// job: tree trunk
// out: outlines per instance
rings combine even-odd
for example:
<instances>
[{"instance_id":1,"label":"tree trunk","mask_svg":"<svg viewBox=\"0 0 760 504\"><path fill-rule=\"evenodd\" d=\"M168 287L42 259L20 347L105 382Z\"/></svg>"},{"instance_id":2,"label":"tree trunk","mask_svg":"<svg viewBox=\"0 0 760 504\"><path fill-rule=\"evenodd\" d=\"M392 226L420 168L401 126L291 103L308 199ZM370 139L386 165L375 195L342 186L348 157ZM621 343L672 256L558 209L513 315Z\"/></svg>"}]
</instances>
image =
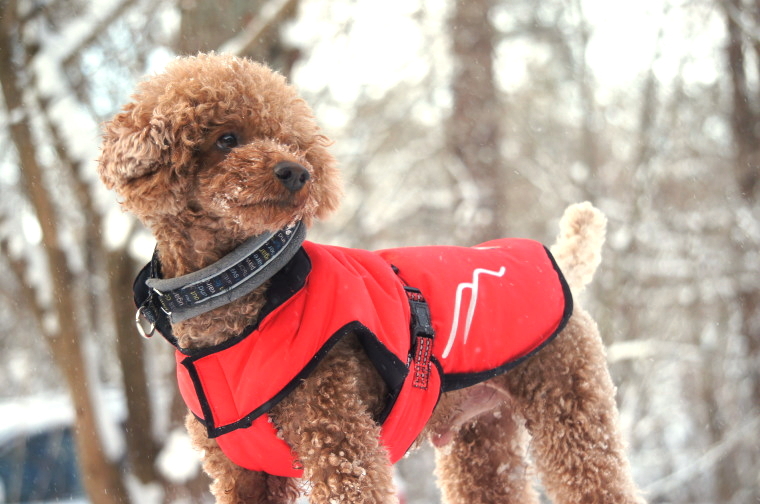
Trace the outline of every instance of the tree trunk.
<instances>
[{"instance_id":1,"label":"tree trunk","mask_svg":"<svg viewBox=\"0 0 760 504\"><path fill-rule=\"evenodd\" d=\"M74 408L76 420L75 426L76 444L81 466L84 485L90 499L95 504L116 504L128 502L127 493L122 483L116 463L108 459L104 451L88 378L88 365L83 354L76 317L77 310L72 293L73 276L69 267L65 251L61 248L56 225L56 214L44 184L41 167L37 160L30 123L22 98L17 71L13 63L15 14L11 8L3 4L0 13L0 79L5 103L10 115L16 114L20 117L12 123L10 128L11 138L17 152L24 188L32 204L42 231L42 240L52 291L53 304L50 309L56 317L57 327L45 339L58 366L66 379Z\"/></svg>"},{"instance_id":2,"label":"tree trunk","mask_svg":"<svg viewBox=\"0 0 760 504\"><path fill-rule=\"evenodd\" d=\"M112 302L116 329L116 342L117 352L122 371L128 415L125 424L125 433L130 464L137 478L144 484L162 479L157 470L155 464L160 448L153 438L152 422L154 415L151 405L151 398L148 388L142 339L137 334L134 319L134 303L130 286L134 279L134 269L127 253L123 249L106 252L106 265L110 298Z\"/></svg>"},{"instance_id":3,"label":"tree trunk","mask_svg":"<svg viewBox=\"0 0 760 504\"><path fill-rule=\"evenodd\" d=\"M722 4L725 10L727 29L726 63L730 78L732 103L731 127L734 144L734 156L733 167L738 191L748 209L757 208L760 173L760 135L757 111L760 104L757 93L750 93L746 76L748 63L745 52L750 39L755 39L757 29L760 25L760 2L751 2L748 7L752 12L749 18L755 22L752 34L745 35L738 21L742 14L743 4L741 0L729 0ZM733 240L735 263L741 265L737 281L737 302L741 315L741 333L745 340L750 372L749 378L752 391L752 404L748 406L760 413L760 313L760 275L748 256L757 246L744 243L745 238L736 233ZM719 482L725 496L720 494L721 502L728 502L735 489L735 477L725 473L737 471L739 462L735 460L733 464L721 464L720 472L728 480ZM747 501L756 501L760 496L760 492L756 488L754 495L744 495ZM758 459L757 453L751 454L755 466ZM753 46L757 51L759 45L755 42Z\"/></svg>"},{"instance_id":4,"label":"tree trunk","mask_svg":"<svg viewBox=\"0 0 760 504\"><path fill-rule=\"evenodd\" d=\"M757 200L755 194L760 176L760 164L758 160L758 137L756 130L757 117L754 108L758 105L757 100L750 96L746 74L745 47L743 40L744 36L736 18L741 15L742 4L740 0L729 0L725 6L726 12L728 39L726 50L727 67L730 73L732 99L731 126L736 150L735 165L737 180L742 197L749 202ZM760 11L760 6L754 7Z\"/></svg>"},{"instance_id":5,"label":"tree trunk","mask_svg":"<svg viewBox=\"0 0 760 504\"><path fill-rule=\"evenodd\" d=\"M502 136L501 119L502 112L496 90L493 71L494 29L489 18L493 0L460 0L455 2L453 13L449 21L449 29L452 46L454 71L452 83L453 97L453 109L446 126L447 143L452 155L470 173L478 193L470 239L477 242L502 236L505 230L500 217L506 213L507 203L504 163L500 150Z\"/></svg>"},{"instance_id":6,"label":"tree trunk","mask_svg":"<svg viewBox=\"0 0 760 504\"><path fill-rule=\"evenodd\" d=\"M728 40L726 51L727 65L731 81L732 103L731 124L735 150L734 157L734 168L738 189L745 203L751 208L756 206L758 201L758 179L760 179L760 136L757 109L760 105L760 96L749 92L745 68L746 64L744 38L741 28L735 18L741 14L741 0L730 0L726 9ZM757 311L760 301L760 292L757 282L746 281L740 288L740 302L742 310L744 333L748 340L749 349L756 352L752 356L760 358L760 316ZM760 373L755 366L754 381L756 405L760 406ZM760 1L753 4L753 19L757 20L760 28ZM737 244L739 255L746 253L742 244Z\"/></svg>"},{"instance_id":7,"label":"tree trunk","mask_svg":"<svg viewBox=\"0 0 760 504\"><path fill-rule=\"evenodd\" d=\"M218 51L227 41L243 33L248 26L254 25L258 27L257 36L249 43L235 51L236 54L266 63L287 76L300 55L298 50L288 46L282 41L279 31L282 22L296 15L299 0L259 0L254 2L238 0L226 2L224 8L213 2L180 2L181 17L179 36L175 44L178 53L191 55L199 52ZM269 11L267 7L273 8L275 12Z\"/></svg>"}]
</instances>

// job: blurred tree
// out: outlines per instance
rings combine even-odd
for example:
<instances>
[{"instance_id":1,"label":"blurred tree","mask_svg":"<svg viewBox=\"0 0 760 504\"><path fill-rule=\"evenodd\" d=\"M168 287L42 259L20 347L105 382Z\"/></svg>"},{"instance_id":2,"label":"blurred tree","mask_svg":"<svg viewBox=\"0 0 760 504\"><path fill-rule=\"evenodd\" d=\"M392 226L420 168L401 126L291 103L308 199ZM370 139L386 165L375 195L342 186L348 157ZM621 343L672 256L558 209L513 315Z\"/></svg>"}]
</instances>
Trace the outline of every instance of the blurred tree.
<instances>
[{"instance_id":1,"label":"blurred tree","mask_svg":"<svg viewBox=\"0 0 760 504\"><path fill-rule=\"evenodd\" d=\"M293 18L296 14L299 0L261 0L255 1L229 0L223 3L196 1L178 2L181 16L178 36L176 40L175 48L178 54L193 54L197 52L220 51L229 52L264 62L285 75L289 75L292 67L300 56L299 49L287 45L281 37L280 28L283 22Z\"/></svg>"},{"instance_id":2,"label":"blurred tree","mask_svg":"<svg viewBox=\"0 0 760 504\"><path fill-rule=\"evenodd\" d=\"M448 32L452 48L453 74L451 84L453 103L451 114L446 123L446 142L452 161L461 163L463 169L469 173L475 189L474 201L464 203L472 206L467 219L471 227L469 239L474 244L505 235L506 230L501 217L507 213L507 184L509 178L501 152L503 121L503 110L497 90L493 67L494 61L495 30L491 22L491 14L494 4L493 0L460 0L453 3Z\"/></svg>"},{"instance_id":3,"label":"blurred tree","mask_svg":"<svg viewBox=\"0 0 760 504\"><path fill-rule=\"evenodd\" d=\"M49 302L42 304L31 286L25 282L28 266L23 255L8 258L36 318L36 326L42 334L52 356L66 381L76 416L76 444L86 489L95 504L127 503L128 497L117 466L118 461L107 455L93 390L90 357L86 351L87 340L81 336L87 326L80 317L92 318L92 314L81 309L90 303L81 301L89 297L86 293L88 280L80 281L81 275L73 263L65 238L65 233L73 231L71 222L63 223L51 182L56 179L62 182L74 197L68 202L76 204L83 222L94 224L75 231L91 246L100 243L100 239L92 235L100 232L100 216L94 209L81 172L82 162L68 154L62 142L60 127L49 114L50 96L29 93L27 87L36 83L37 76L29 71L38 48L28 41L26 30L40 12L23 12L15 2L5 2L0 5L0 73L6 116L10 125L10 135L20 171L19 192L29 202L41 232L41 252L44 257L44 277L50 288ZM40 113L49 135L46 147L54 149L57 155L56 172L46 174L37 138L33 130ZM106 251L101 247L87 250L101 260ZM67 17L77 12L65 12Z\"/></svg>"},{"instance_id":4,"label":"blurred tree","mask_svg":"<svg viewBox=\"0 0 760 504\"><path fill-rule=\"evenodd\" d=\"M732 158L733 172L740 197L737 203L737 231L730 236L737 265L736 291L738 311L740 315L739 332L742 336L748 362L750 399L745 409L755 416L760 415L760 273L757 236L753 241L742 229L746 224L746 217L757 216L760 202L760 84L757 79L760 66L760 3L731 0L719 3L724 8L728 38L726 46L726 67L730 76L731 102L730 121L734 150ZM735 453L731 453L727 464L721 464L719 498L725 502L742 500L747 502L760 500L760 490L756 479L754 489L748 495L740 491L752 477L742 469L747 466L757 468L760 464L760 456L757 450L748 451L739 445ZM725 418L726 424L720 425L724 430L732 424L731 420ZM748 75L756 76L750 82Z\"/></svg>"},{"instance_id":5,"label":"blurred tree","mask_svg":"<svg viewBox=\"0 0 760 504\"><path fill-rule=\"evenodd\" d=\"M5 313L10 318L28 316L34 324L14 324L41 336L73 402L76 441L86 493L93 504L111 504L129 502L126 481L133 477L140 485L157 485L167 502L181 497L204 500L196 483L161 473L157 463L171 427L181 425L184 414L174 413L167 423L168 409L175 387L162 385L172 366L155 375L161 356L147 360L134 326L134 307L129 290L138 265L128 252L134 237L143 231L129 217L116 227L104 223L114 214L112 205L103 203L102 187L94 179L93 162L97 155L97 125L123 102L137 77L145 73L152 61L179 39L180 50L210 49L225 43L237 43L243 52L263 54L290 66L296 53L284 53L279 42L279 24L294 13L297 2L237 2L232 12L219 6L191 9L186 1L181 24L195 36L182 38L166 31L166 17L172 17L173 1L116 0L106 7L80 0L69 2L34 3L23 1L0 1L0 75L4 105L2 113L11 150L3 153L0 212L0 252L17 295L8 297L20 308L18 313ZM124 438L121 442L111 412L105 410L99 389L105 384L123 390L127 412L123 427ZM219 16L231 14L228 31L218 30ZM28 230L39 225L40 242ZM44 359L38 356L29 360L43 368ZM161 346L157 353L167 354L170 350Z\"/></svg>"}]
</instances>

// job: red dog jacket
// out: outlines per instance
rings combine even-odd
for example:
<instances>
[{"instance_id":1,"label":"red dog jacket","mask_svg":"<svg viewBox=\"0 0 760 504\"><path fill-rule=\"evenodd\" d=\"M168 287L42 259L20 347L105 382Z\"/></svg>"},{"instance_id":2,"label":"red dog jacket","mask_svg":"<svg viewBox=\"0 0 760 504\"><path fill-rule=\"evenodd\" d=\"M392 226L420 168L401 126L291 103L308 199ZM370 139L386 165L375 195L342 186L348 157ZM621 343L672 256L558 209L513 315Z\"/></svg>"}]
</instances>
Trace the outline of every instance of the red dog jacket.
<instances>
[{"instance_id":1,"label":"red dog jacket","mask_svg":"<svg viewBox=\"0 0 760 504\"><path fill-rule=\"evenodd\" d=\"M355 333L392 394L380 419L383 440L393 463L401 458L422 430L442 392L468 386L505 372L540 348L563 328L573 309L568 286L548 251L539 242L504 238L473 247L413 247L372 252L306 243L296 256L273 277L259 321L236 338L210 348L176 354L179 386L183 399L232 461L245 468L285 476L301 477L302 471L290 447L280 438L267 413L314 370L317 364L345 334ZM417 327L432 327L435 333L409 335L416 318L425 318L427 311L411 312L425 297L431 320L417 320Z\"/></svg>"}]
</instances>

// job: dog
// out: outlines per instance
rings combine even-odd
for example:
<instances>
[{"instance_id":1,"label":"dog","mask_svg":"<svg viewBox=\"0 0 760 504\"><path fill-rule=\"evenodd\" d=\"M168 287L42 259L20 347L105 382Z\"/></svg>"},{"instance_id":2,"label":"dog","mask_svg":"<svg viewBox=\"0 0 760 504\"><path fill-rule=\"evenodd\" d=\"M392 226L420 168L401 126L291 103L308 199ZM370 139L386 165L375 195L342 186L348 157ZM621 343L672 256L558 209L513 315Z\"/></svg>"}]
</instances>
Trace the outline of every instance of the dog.
<instances>
[{"instance_id":1,"label":"dog","mask_svg":"<svg viewBox=\"0 0 760 504\"><path fill-rule=\"evenodd\" d=\"M117 193L122 207L137 216L156 236L156 253L134 284L142 333L159 332L176 347L179 388L190 410L186 424L194 446L203 453L203 467L213 480L211 490L218 503L290 503L305 494L314 503L398 503L392 479L392 465L416 440L430 439L436 450L437 475L446 503L539 502L533 483L533 460L546 492L555 503L641 503L618 430L614 392L598 330L591 317L571 300L590 280L599 262L606 218L588 203L568 208L553 253L531 240L496 240L474 247L422 247L371 252L319 245L303 240L306 229L335 210L341 197L340 173L309 107L281 75L251 60L212 53L180 58L140 84L131 101L106 125L98 168L102 182Z\"/></svg>"}]
</instances>

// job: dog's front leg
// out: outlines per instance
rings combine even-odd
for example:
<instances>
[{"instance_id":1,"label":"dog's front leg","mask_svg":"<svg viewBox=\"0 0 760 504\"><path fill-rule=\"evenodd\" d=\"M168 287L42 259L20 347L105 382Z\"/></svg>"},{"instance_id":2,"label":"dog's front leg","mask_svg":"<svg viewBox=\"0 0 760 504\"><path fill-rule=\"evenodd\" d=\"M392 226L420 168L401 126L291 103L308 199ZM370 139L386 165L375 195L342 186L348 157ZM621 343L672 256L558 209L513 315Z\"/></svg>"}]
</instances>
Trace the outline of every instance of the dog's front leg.
<instances>
[{"instance_id":1,"label":"dog's front leg","mask_svg":"<svg viewBox=\"0 0 760 504\"><path fill-rule=\"evenodd\" d=\"M259 504L292 504L301 493L297 481L290 478L275 476L260 472L247 470L235 464L226 457L214 439L207 438L206 429L192 414L188 414L186 421L186 427L191 437L194 447L203 453L203 470L213 479L210 489L215 499L216 504L238 504L242 503Z\"/></svg>"},{"instance_id":2,"label":"dog's front leg","mask_svg":"<svg viewBox=\"0 0 760 504\"><path fill-rule=\"evenodd\" d=\"M392 480L392 470L387 451L380 442L380 429L371 414L371 404L378 399L367 393L374 388L367 380L374 380L373 374L368 371L366 362L348 345L339 344L324 360L310 377L272 411L273 420L278 424L285 439L293 449L304 468L304 476L310 484L310 503L315 504L389 504L398 502Z\"/></svg>"}]
</instances>

